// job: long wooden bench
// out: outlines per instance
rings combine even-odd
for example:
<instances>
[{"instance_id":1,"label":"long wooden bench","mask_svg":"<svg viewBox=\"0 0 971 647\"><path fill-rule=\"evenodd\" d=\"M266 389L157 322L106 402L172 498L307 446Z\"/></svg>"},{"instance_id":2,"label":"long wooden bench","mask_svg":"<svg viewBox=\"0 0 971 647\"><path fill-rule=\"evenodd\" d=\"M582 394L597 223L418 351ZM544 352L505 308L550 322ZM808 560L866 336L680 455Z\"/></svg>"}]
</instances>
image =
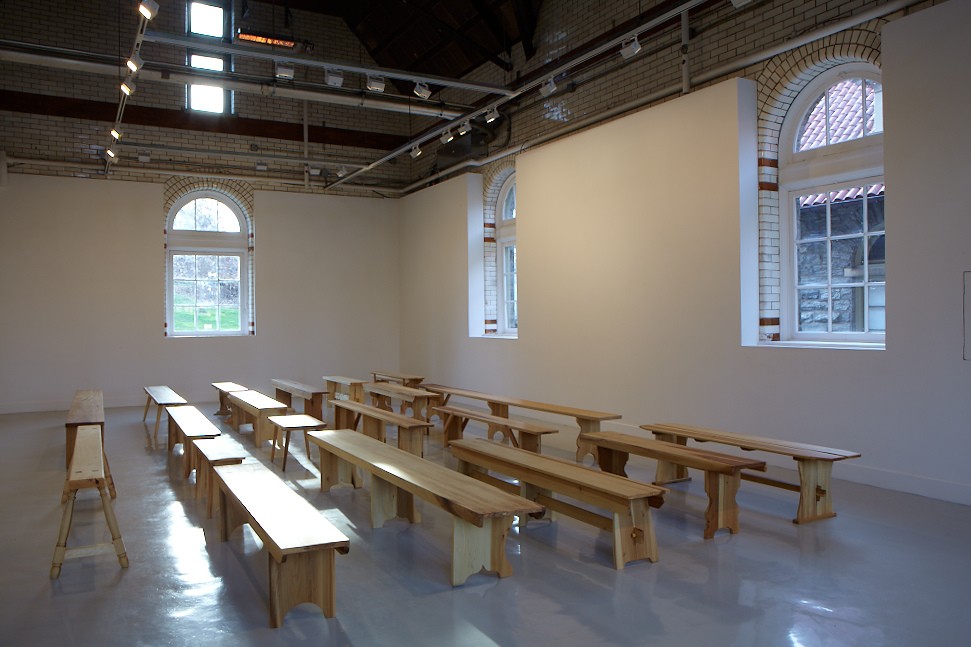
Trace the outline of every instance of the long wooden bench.
<instances>
[{"instance_id":1,"label":"long wooden bench","mask_svg":"<svg viewBox=\"0 0 971 647\"><path fill-rule=\"evenodd\" d=\"M373 406L393 412L392 403L393 399L400 401L399 413L405 416L410 408L414 418L428 421L431 402L439 397L439 395L420 388L414 388L391 382L373 382L364 385L365 392L371 396Z\"/></svg>"},{"instance_id":2,"label":"long wooden bench","mask_svg":"<svg viewBox=\"0 0 971 647\"><path fill-rule=\"evenodd\" d=\"M164 408L168 406L182 405L187 404L187 401L168 386L161 385L159 386L150 386L144 387L147 397L142 421L146 421L149 409L152 402L156 403L156 418L153 437L157 445L157 437L159 429L161 416Z\"/></svg>"},{"instance_id":3,"label":"long wooden bench","mask_svg":"<svg viewBox=\"0 0 971 647\"><path fill-rule=\"evenodd\" d=\"M372 371L372 382L386 382L397 383L406 387L419 388L424 379L424 376L418 375L387 371Z\"/></svg>"},{"instance_id":4,"label":"long wooden bench","mask_svg":"<svg viewBox=\"0 0 971 647\"><path fill-rule=\"evenodd\" d=\"M252 455L241 446L238 442L226 435L222 435L214 438L197 438L192 441L193 450L195 454L196 476L195 499L206 496L207 518L211 520L217 501L213 468L220 465L238 464L248 460L252 461Z\"/></svg>"},{"instance_id":5,"label":"long wooden bench","mask_svg":"<svg viewBox=\"0 0 971 647\"><path fill-rule=\"evenodd\" d=\"M212 382L211 385L217 389L219 408L214 414L219 416L230 415L231 412L228 394L232 392L249 390L248 387L233 382L227 381L225 382Z\"/></svg>"},{"instance_id":6,"label":"long wooden bench","mask_svg":"<svg viewBox=\"0 0 971 647\"><path fill-rule=\"evenodd\" d=\"M329 390L324 386L314 386L287 379L272 379L271 383L275 388L275 399L292 407L292 396L304 400L304 413L318 419L323 419L323 401Z\"/></svg>"},{"instance_id":7,"label":"long wooden bench","mask_svg":"<svg viewBox=\"0 0 971 647\"><path fill-rule=\"evenodd\" d=\"M220 541L227 541L234 528L246 523L258 535L268 553L269 573L269 624L274 628L281 626L284 616L292 607L305 602L316 604L327 618L335 617L335 553L348 553L350 543L348 538L321 515L320 511L287 485L274 473L260 463L214 466L215 479L219 490L219 523Z\"/></svg>"},{"instance_id":8,"label":"long wooden bench","mask_svg":"<svg viewBox=\"0 0 971 647\"><path fill-rule=\"evenodd\" d=\"M327 390L327 401L340 400L350 400L363 403L364 399L363 385L368 382L366 380L334 375L327 376L323 376Z\"/></svg>"},{"instance_id":9,"label":"long wooden bench","mask_svg":"<svg viewBox=\"0 0 971 647\"><path fill-rule=\"evenodd\" d=\"M658 550L649 505L660 506L666 489L596 470L555 458L479 439L466 439L453 441L449 446L453 456L459 460L459 471L542 504L549 510L560 512L611 533L613 538L613 561L615 569L621 569L629 562L642 559L657 562ZM591 505L609 510L612 515L604 516L553 497L554 493ZM489 470L518 479L519 485L498 479L488 474Z\"/></svg>"},{"instance_id":10,"label":"long wooden bench","mask_svg":"<svg viewBox=\"0 0 971 647\"><path fill-rule=\"evenodd\" d=\"M705 515L706 524L703 535L707 539L712 538L719 529L726 528L733 534L739 531L739 510L736 499L742 469L765 470L765 462L718 453L618 432L604 431L595 433L585 434L583 440L594 444L598 450L598 465L606 472L627 477L625 466L631 453L652 458L667 465L679 465L705 471L705 489L709 499ZM673 480L662 474L657 474L655 484L669 483Z\"/></svg>"},{"instance_id":11,"label":"long wooden bench","mask_svg":"<svg viewBox=\"0 0 971 647\"><path fill-rule=\"evenodd\" d=\"M168 450L171 454L176 444L182 444L183 450L182 456L183 472L183 477L188 478L192 470L197 468L198 462L195 456L192 443L193 439L212 438L220 436L221 432L199 409L192 405L181 405L177 406L166 407L168 415Z\"/></svg>"},{"instance_id":12,"label":"long wooden bench","mask_svg":"<svg viewBox=\"0 0 971 647\"><path fill-rule=\"evenodd\" d=\"M65 483L65 489L68 495L63 512L49 578L56 580L66 559L90 556L102 553L115 553L121 566L126 569L129 564L126 550L110 500L106 490L106 477L102 443L102 429L95 425L80 425L76 431L75 446ZM106 523L112 538L112 542L83 546L66 547L72 523L75 502L78 490L92 487L99 491Z\"/></svg>"},{"instance_id":13,"label":"long wooden bench","mask_svg":"<svg viewBox=\"0 0 971 647\"><path fill-rule=\"evenodd\" d=\"M278 442L278 433L281 429L285 435L285 439L283 447L282 471L286 471L290 440L292 431L304 431L305 450L308 460L310 460L310 451L309 442L306 436L306 432L325 428L327 423L315 417L305 414L290 414L279 416L269 416L268 420L273 428L273 433L270 459L272 463L275 459L275 455Z\"/></svg>"},{"instance_id":14,"label":"long wooden bench","mask_svg":"<svg viewBox=\"0 0 971 647\"><path fill-rule=\"evenodd\" d=\"M104 433L105 419L103 401L103 392L99 389L82 389L75 391L65 424L66 438L65 452L66 460L65 466L69 469L75 448L77 431L80 426L97 426L100 430L106 483L111 498L116 498L116 491L107 456L104 452ZM63 504L67 499L69 494L69 486L65 483L61 500Z\"/></svg>"},{"instance_id":15,"label":"long wooden bench","mask_svg":"<svg viewBox=\"0 0 971 647\"><path fill-rule=\"evenodd\" d=\"M701 442L710 442L737 447L747 451L757 450L791 457L797 462L799 481L797 485L759 475L743 472L740 478L797 492L800 496L795 523L804 523L836 516L832 506L831 477L833 462L860 457L861 453L807 444L732 433L722 431L669 423L641 425L641 428L652 432L659 440L684 445L689 438ZM687 470L683 467L659 461L658 466L658 478L670 480L687 478Z\"/></svg>"},{"instance_id":16,"label":"long wooden bench","mask_svg":"<svg viewBox=\"0 0 971 647\"><path fill-rule=\"evenodd\" d=\"M541 453L542 439L544 435L559 432L555 427L509 418L503 418L479 411L453 406L440 406L433 409L442 415L444 422L444 443L447 447L451 442L462 438L464 430L471 419L488 424L490 430L494 429L500 433L504 440L508 440L514 447L518 447L537 453ZM495 434L490 432L490 439ZM513 431L518 432L518 437Z\"/></svg>"},{"instance_id":17,"label":"long wooden bench","mask_svg":"<svg viewBox=\"0 0 971 647\"><path fill-rule=\"evenodd\" d=\"M509 407L522 408L575 418L581 434L600 431L600 426L603 421L620 419L622 415L529 400L513 397L484 393L472 390L433 384L423 384L422 388L440 394L442 399L436 406L447 406L451 398L456 397L483 401L487 403L492 414L499 417L509 418ZM596 454L595 449L581 442L578 436L577 462L581 461L587 454ZM490 428L490 436L495 429Z\"/></svg>"},{"instance_id":18,"label":"long wooden bench","mask_svg":"<svg viewBox=\"0 0 971 647\"><path fill-rule=\"evenodd\" d=\"M498 489L442 466L353 431L343 429L310 432L311 441L320 448L321 491L328 491L337 484L349 482L348 466L355 466L371 473L371 521L374 528L381 528L387 520L400 516L414 523L420 521L415 496L453 514L451 581L452 586L461 585L472 575L484 569L504 577L512 574L512 568L505 554L505 542L514 516L542 513L541 505Z\"/></svg>"},{"instance_id":19,"label":"long wooden bench","mask_svg":"<svg viewBox=\"0 0 971 647\"><path fill-rule=\"evenodd\" d=\"M397 428L397 443L399 448L418 456L423 456L423 439L426 428L431 427L431 423L352 401L332 401L335 408L335 428L344 429L357 429L360 422L362 432L369 437L385 442L385 424L394 424Z\"/></svg>"},{"instance_id":20,"label":"long wooden bench","mask_svg":"<svg viewBox=\"0 0 971 647\"><path fill-rule=\"evenodd\" d=\"M272 439L273 431L267 417L274 415L283 415L288 413L289 406L254 390L232 392L228 394L231 412L230 417L230 426L238 433L242 424L252 423L253 429L253 441L255 446L259 447L265 442Z\"/></svg>"}]
</instances>

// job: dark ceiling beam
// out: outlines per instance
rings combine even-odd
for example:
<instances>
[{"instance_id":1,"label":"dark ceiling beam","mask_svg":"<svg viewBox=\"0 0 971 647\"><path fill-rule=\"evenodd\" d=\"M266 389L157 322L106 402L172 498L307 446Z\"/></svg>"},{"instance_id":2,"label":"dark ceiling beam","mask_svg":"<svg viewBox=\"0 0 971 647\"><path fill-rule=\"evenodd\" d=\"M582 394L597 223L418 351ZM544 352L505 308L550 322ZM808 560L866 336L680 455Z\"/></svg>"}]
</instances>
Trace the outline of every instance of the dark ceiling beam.
<instances>
[{"instance_id":1,"label":"dark ceiling beam","mask_svg":"<svg viewBox=\"0 0 971 647\"><path fill-rule=\"evenodd\" d=\"M503 26L501 20L497 19L497 14L494 9L487 7L483 0L471 0L473 6L481 19L496 39L502 46L504 51L508 53L513 43L511 37L507 35Z\"/></svg>"},{"instance_id":2,"label":"dark ceiling beam","mask_svg":"<svg viewBox=\"0 0 971 647\"><path fill-rule=\"evenodd\" d=\"M526 60L530 60L536 53L534 41L537 24L540 1L534 12L531 0L513 0L520 37Z\"/></svg>"},{"instance_id":3,"label":"dark ceiling beam","mask_svg":"<svg viewBox=\"0 0 971 647\"><path fill-rule=\"evenodd\" d=\"M410 0L399 0L404 4L414 9L426 17L461 46L463 44L473 49L486 59L506 71L512 71L512 63L497 56L492 51L439 18L432 12Z\"/></svg>"},{"instance_id":4,"label":"dark ceiling beam","mask_svg":"<svg viewBox=\"0 0 971 647\"><path fill-rule=\"evenodd\" d=\"M291 123L231 116L212 115L189 111L156 108L127 104L124 116L124 123L182 130L295 141L303 141L303 124ZM0 109L15 112L99 121L111 124L115 118L118 104L88 100L0 90ZM319 126L309 126L308 140L312 143L391 151L408 141L404 136Z\"/></svg>"}]
</instances>

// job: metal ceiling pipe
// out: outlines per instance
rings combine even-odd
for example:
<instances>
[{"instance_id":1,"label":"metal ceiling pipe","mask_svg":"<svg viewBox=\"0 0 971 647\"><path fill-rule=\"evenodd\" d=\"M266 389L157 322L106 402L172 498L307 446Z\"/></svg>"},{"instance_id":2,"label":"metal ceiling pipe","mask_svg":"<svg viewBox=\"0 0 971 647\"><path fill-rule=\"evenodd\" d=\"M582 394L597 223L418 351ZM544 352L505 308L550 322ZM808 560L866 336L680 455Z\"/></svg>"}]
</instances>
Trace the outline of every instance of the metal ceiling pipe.
<instances>
[{"instance_id":1,"label":"metal ceiling pipe","mask_svg":"<svg viewBox=\"0 0 971 647\"><path fill-rule=\"evenodd\" d=\"M219 151L218 156L226 158L253 161L263 160L298 165L308 164L331 167L363 168L365 165L358 162L354 162L330 159L315 158L310 156L300 157L281 155L270 155L257 153ZM206 149L196 149L156 144L141 143L124 140L118 143L119 148L126 149L165 152L180 155L213 157L214 151Z\"/></svg>"},{"instance_id":2,"label":"metal ceiling pipe","mask_svg":"<svg viewBox=\"0 0 971 647\"><path fill-rule=\"evenodd\" d=\"M179 72L165 72L142 68L135 78L174 84L205 84L239 92L331 104L374 109L418 116L427 116L445 119L452 119L462 116L463 112L433 105L414 105L407 101L351 94L326 92L293 88L267 83L239 81L215 75ZM127 67L60 57L55 57L27 52L0 48L0 61L38 66L124 78L128 72Z\"/></svg>"}]
</instances>

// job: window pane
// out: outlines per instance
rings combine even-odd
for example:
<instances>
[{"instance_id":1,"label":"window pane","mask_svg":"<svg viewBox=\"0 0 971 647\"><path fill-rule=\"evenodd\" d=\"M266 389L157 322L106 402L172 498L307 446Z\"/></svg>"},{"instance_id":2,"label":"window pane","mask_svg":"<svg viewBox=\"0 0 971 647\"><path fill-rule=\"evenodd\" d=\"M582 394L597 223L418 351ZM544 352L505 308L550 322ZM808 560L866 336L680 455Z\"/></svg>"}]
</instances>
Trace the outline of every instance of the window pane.
<instances>
[{"instance_id":1,"label":"window pane","mask_svg":"<svg viewBox=\"0 0 971 647\"><path fill-rule=\"evenodd\" d=\"M196 330L195 323L195 307L175 306L173 310L174 318L174 327L176 332L190 332Z\"/></svg>"},{"instance_id":2,"label":"window pane","mask_svg":"<svg viewBox=\"0 0 971 647\"><path fill-rule=\"evenodd\" d=\"M191 54L190 57L190 63L191 67L213 71L223 71L225 66L225 60L218 57L207 56L195 54Z\"/></svg>"},{"instance_id":3,"label":"window pane","mask_svg":"<svg viewBox=\"0 0 971 647\"><path fill-rule=\"evenodd\" d=\"M829 114L829 144L834 144L861 138L863 134L863 86L862 79L849 79L831 86L828 92Z\"/></svg>"},{"instance_id":4,"label":"window pane","mask_svg":"<svg viewBox=\"0 0 971 647\"><path fill-rule=\"evenodd\" d=\"M233 308L219 307L219 329L225 331L236 331L240 330L240 325L239 308Z\"/></svg>"},{"instance_id":5,"label":"window pane","mask_svg":"<svg viewBox=\"0 0 971 647\"><path fill-rule=\"evenodd\" d=\"M204 305L208 306L217 304L218 284L216 281L198 281L196 285L196 303L199 305Z\"/></svg>"},{"instance_id":6,"label":"window pane","mask_svg":"<svg viewBox=\"0 0 971 647\"><path fill-rule=\"evenodd\" d=\"M211 331L217 329L217 309L214 307L201 307L196 310L197 324L197 330Z\"/></svg>"},{"instance_id":7,"label":"window pane","mask_svg":"<svg viewBox=\"0 0 971 647\"><path fill-rule=\"evenodd\" d=\"M863 237L857 238L834 240L831 245L832 283L860 283L864 282L863 253Z\"/></svg>"},{"instance_id":8,"label":"window pane","mask_svg":"<svg viewBox=\"0 0 971 647\"><path fill-rule=\"evenodd\" d=\"M882 85L873 81L866 80L866 112L865 135L868 135L883 132L883 115L882 92Z\"/></svg>"},{"instance_id":9,"label":"window pane","mask_svg":"<svg viewBox=\"0 0 971 647\"><path fill-rule=\"evenodd\" d=\"M211 36L220 37L224 35L224 26L223 9L210 5L197 2L192 2L190 12L190 30L192 33Z\"/></svg>"},{"instance_id":10,"label":"window pane","mask_svg":"<svg viewBox=\"0 0 971 647\"><path fill-rule=\"evenodd\" d=\"M219 203L215 200L211 198L203 198L195 201L196 205L196 231L217 231L217 207Z\"/></svg>"},{"instance_id":11,"label":"window pane","mask_svg":"<svg viewBox=\"0 0 971 647\"><path fill-rule=\"evenodd\" d=\"M827 233L826 210L826 193L799 197L799 203L800 207L798 215L798 239L802 240L810 238L825 237Z\"/></svg>"},{"instance_id":12,"label":"window pane","mask_svg":"<svg viewBox=\"0 0 971 647\"><path fill-rule=\"evenodd\" d=\"M827 332L829 319L828 294L828 289L810 289L808 290L798 290L798 308L799 330L803 332Z\"/></svg>"},{"instance_id":13,"label":"window pane","mask_svg":"<svg viewBox=\"0 0 971 647\"><path fill-rule=\"evenodd\" d=\"M502 220L511 220L516 218L516 186L514 182L507 192L502 207Z\"/></svg>"},{"instance_id":14,"label":"window pane","mask_svg":"<svg viewBox=\"0 0 971 647\"><path fill-rule=\"evenodd\" d=\"M826 95L824 94L818 100L806 116L803 121L800 127L797 151L803 151L813 149L826 145Z\"/></svg>"},{"instance_id":15,"label":"window pane","mask_svg":"<svg viewBox=\"0 0 971 647\"><path fill-rule=\"evenodd\" d=\"M868 273L869 281L881 282L886 280L885 267L885 235L869 236L868 239L867 259L868 267Z\"/></svg>"},{"instance_id":16,"label":"window pane","mask_svg":"<svg viewBox=\"0 0 971 647\"><path fill-rule=\"evenodd\" d=\"M176 306L184 305L191 306L195 305L195 281L180 281L178 280L173 282L173 299Z\"/></svg>"},{"instance_id":17,"label":"window pane","mask_svg":"<svg viewBox=\"0 0 971 647\"><path fill-rule=\"evenodd\" d=\"M190 108L194 110L205 111L217 113L224 113L224 91L220 87L201 85L190 85Z\"/></svg>"},{"instance_id":18,"label":"window pane","mask_svg":"<svg viewBox=\"0 0 971 647\"><path fill-rule=\"evenodd\" d=\"M217 265L218 257L214 255L200 255L196 257L197 261L197 279L215 280L218 278Z\"/></svg>"},{"instance_id":19,"label":"window pane","mask_svg":"<svg viewBox=\"0 0 971 647\"><path fill-rule=\"evenodd\" d=\"M883 185L879 185L870 188L871 195L868 195L867 202L867 211L868 229L872 232L882 231L885 229L884 208L884 200Z\"/></svg>"},{"instance_id":20,"label":"window pane","mask_svg":"<svg viewBox=\"0 0 971 647\"><path fill-rule=\"evenodd\" d=\"M833 288L832 293L832 332L864 332L864 304L863 300L864 292L863 287L855 287L851 288Z\"/></svg>"},{"instance_id":21,"label":"window pane","mask_svg":"<svg viewBox=\"0 0 971 647\"><path fill-rule=\"evenodd\" d=\"M885 286L873 286L868 289L868 326L870 331L877 332L886 332L886 303L885 294L886 290Z\"/></svg>"},{"instance_id":22,"label":"window pane","mask_svg":"<svg viewBox=\"0 0 971 647\"><path fill-rule=\"evenodd\" d=\"M173 229L178 230L195 230L195 200L182 207L176 216L173 222Z\"/></svg>"},{"instance_id":23,"label":"window pane","mask_svg":"<svg viewBox=\"0 0 971 647\"><path fill-rule=\"evenodd\" d=\"M827 285L828 266L827 251L827 242L820 242L797 244L797 253L798 284L802 286L807 285Z\"/></svg>"},{"instance_id":24,"label":"window pane","mask_svg":"<svg viewBox=\"0 0 971 647\"><path fill-rule=\"evenodd\" d=\"M173 260L173 279L195 279L195 256L191 255L174 255Z\"/></svg>"},{"instance_id":25,"label":"window pane","mask_svg":"<svg viewBox=\"0 0 971 647\"><path fill-rule=\"evenodd\" d=\"M236 215L226 204L217 201L218 209L218 231L236 233L240 232L240 224Z\"/></svg>"},{"instance_id":26,"label":"window pane","mask_svg":"<svg viewBox=\"0 0 971 647\"><path fill-rule=\"evenodd\" d=\"M240 293L239 288L239 283L230 281L220 281L218 285L219 287L219 305L224 306L239 306Z\"/></svg>"},{"instance_id":27,"label":"window pane","mask_svg":"<svg viewBox=\"0 0 971 647\"><path fill-rule=\"evenodd\" d=\"M831 204L830 208L831 228L831 236L863 233L863 201L861 197L864 193L863 188L852 188L830 193Z\"/></svg>"},{"instance_id":28,"label":"window pane","mask_svg":"<svg viewBox=\"0 0 971 647\"><path fill-rule=\"evenodd\" d=\"M505 312L506 314L506 325L507 329L518 329L518 317L517 302L510 302L506 304Z\"/></svg>"},{"instance_id":29,"label":"window pane","mask_svg":"<svg viewBox=\"0 0 971 647\"><path fill-rule=\"evenodd\" d=\"M240 276L239 270L240 264L240 257L236 256L219 256L219 269L218 278L221 280L239 280Z\"/></svg>"}]
</instances>

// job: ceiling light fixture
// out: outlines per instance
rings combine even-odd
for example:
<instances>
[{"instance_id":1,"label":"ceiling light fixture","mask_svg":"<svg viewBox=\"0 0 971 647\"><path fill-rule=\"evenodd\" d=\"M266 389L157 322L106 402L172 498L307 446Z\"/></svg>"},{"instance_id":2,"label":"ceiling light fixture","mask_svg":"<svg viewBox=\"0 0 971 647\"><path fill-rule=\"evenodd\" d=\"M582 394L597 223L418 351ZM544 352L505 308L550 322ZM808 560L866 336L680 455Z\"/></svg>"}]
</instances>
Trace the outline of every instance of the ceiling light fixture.
<instances>
[{"instance_id":1,"label":"ceiling light fixture","mask_svg":"<svg viewBox=\"0 0 971 647\"><path fill-rule=\"evenodd\" d=\"M336 172L337 177L342 178L346 176L348 171L347 170L346 166L343 165L342 164Z\"/></svg>"},{"instance_id":2,"label":"ceiling light fixture","mask_svg":"<svg viewBox=\"0 0 971 647\"><path fill-rule=\"evenodd\" d=\"M422 151L418 145L414 145L409 153L412 159L417 159L422 153Z\"/></svg>"},{"instance_id":3,"label":"ceiling light fixture","mask_svg":"<svg viewBox=\"0 0 971 647\"><path fill-rule=\"evenodd\" d=\"M154 0L142 0L139 7L139 13L148 20L152 20L158 13L159 9L159 4Z\"/></svg>"},{"instance_id":4,"label":"ceiling light fixture","mask_svg":"<svg viewBox=\"0 0 971 647\"><path fill-rule=\"evenodd\" d=\"M339 70L325 69L325 84L331 87L340 88L343 84L344 79L342 71Z\"/></svg>"},{"instance_id":5,"label":"ceiling light fixture","mask_svg":"<svg viewBox=\"0 0 971 647\"><path fill-rule=\"evenodd\" d=\"M458 130L458 136L462 136L466 134L471 131L471 125L470 120L465 120L460 126Z\"/></svg>"},{"instance_id":6,"label":"ceiling light fixture","mask_svg":"<svg viewBox=\"0 0 971 647\"><path fill-rule=\"evenodd\" d=\"M429 87L426 83L420 82L416 82L415 86L413 91L415 95L422 99L428 99L432 93Z\"/></svg>"},{"instance_id":7,"label":"ceiling light fixture","mask_svg":"<svg viewBox=\"0 0 971 647\"><path fill-rule=\"evenodd\" d=\"M626 60L628 60L638 54L642 48L636 36L635 36L630 39L623 42L620 51L621 56Z\"/></svg>"},{"instance_id":8,"label":"ceiling light fixture","mask_svg":"<svg viewBox=\"0 0 971 647\"><path fill-rule=\"evenodd\" d=\"M557 87L552 77L545 82L541 85L539 91L542 97L548 97L556 91Z\"/></svg>"},{"instance_id":9,"label":"ceiling light fixture","mask_svg":"<svg viewBox=\"0 0 971 647\"><path fill-rule=\"evenodd\" d=\"M105 151L108 161L112 162L117 161L117 157L115 152L112 149L108 148Z\"/></svg>"},{"instance_id":10,"label":"ceiling light fixture","mask_svg":"<svg viewBox=\"0 0 971 647\"><path fill-rule=\"evenodd\" d=\"M380 76L376 76L368 75L367 77L366 86L367 90L380 93L385 91L385 79Z\"/></svg>"},{"instance_id":11,"label":"ceiling light fixture","mask_svg":"<svg viewBox=\"0 0 971 647\"><path fill-rule=\"evenodd\" d=\"M136 91L136 87L133 81L129 78L122 82L120 87L122 92L127 96L131 95Z\"/></svg>"},{"instance_id":12,"label":"ceiling light fixture","mask_svg":"<svg viewBox=\"0 0 971 647\"><path fill-rule=\"evenodd\" d=\"M266 171L268 170L268 166L266 162L264 161L258 161L255 165L255 170L260 171Z\"/></svg>"},{"instance_id":13,"label":"ceiling light fixture","mask_svg":"<svg viewBox=\"0 0 971 647\"><path fill-rule=\"evenodd\" d=\"M494 107L488 111L485 117L485 123L491 123L497 120L500 117L497 107Z\"/></svg>"},{"instance_id":14,"label":"ceiling light fixture","mask_svg":"<svg viewBox=\"0 0 971 647\"><path fill-rule=\"evenodd\" d=\"M443 145L451 142L455 138L450 130L444 130L441 136L440 140Z\"/></svg>"},{"instance_id":15,"label":"ceiling light fixture","mask_svg":"<svg viewBox=\"0 0 971 647\"><path fill-rule=\"evenodd\" d=\"M276 78L286 80L294 80L295 70L293 64L281 62L277 62L275 65L275 74Z\"/></svg>"},{"instance_id":16,"label":"ceiling light fixture","mask_svg":"<svg viewBox=\"0 0 971 647\"><path fill-rule=\"evenodd\" d=\"M119 140L122 138L122 134L117 125L111 129L110 133L113 139L115 140Z\"/></svg>"},{"instance_id":17,"label":"ceiling light fixture","mask_svg":"<svg viewBox=\"0 0 971 647\"><path fill-rule=\"evenodd\" d=\"M144 62L138 52L134 52L127 62L127 66L133 74L137 72L143 66Z\"/></svg>"}]
</instances>

